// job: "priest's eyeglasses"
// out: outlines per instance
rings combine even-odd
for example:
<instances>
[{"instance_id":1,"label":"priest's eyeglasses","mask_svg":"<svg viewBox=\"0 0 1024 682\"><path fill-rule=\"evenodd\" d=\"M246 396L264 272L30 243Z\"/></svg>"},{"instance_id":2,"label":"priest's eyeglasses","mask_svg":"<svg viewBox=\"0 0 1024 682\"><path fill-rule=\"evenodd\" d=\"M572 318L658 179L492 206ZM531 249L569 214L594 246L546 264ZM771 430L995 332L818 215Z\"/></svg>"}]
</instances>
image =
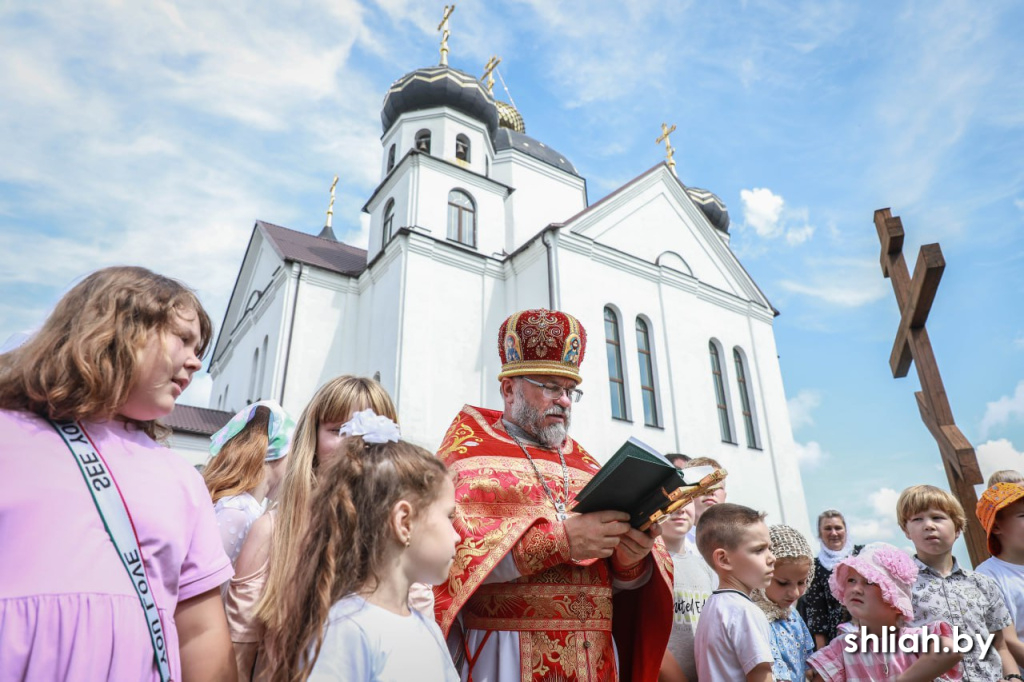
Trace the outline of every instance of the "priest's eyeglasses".
<instances>
[{"instance_id":1,"label":"priest's eyeglasses","mask_svg":"<svg viewBox=\"0 0 1024 682\"><path fill-rule=\"evenodd\" d=\"M569 388L567 389L555 384L544 384L524 376L520 377L527 382L542 389L543 395L550 400L560 400L563 394L567 395L571 402L576 403L582 398L583 392L576 388Z\"/></svg>"}]
</instances>

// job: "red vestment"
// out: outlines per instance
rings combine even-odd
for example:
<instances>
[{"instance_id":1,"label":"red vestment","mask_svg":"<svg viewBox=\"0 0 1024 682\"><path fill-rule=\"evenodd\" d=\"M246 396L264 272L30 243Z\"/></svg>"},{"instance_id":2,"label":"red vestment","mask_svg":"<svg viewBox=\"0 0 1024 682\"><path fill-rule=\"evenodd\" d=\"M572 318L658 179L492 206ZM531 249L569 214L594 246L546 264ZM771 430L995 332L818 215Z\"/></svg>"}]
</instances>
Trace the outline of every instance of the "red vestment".
<instances>
[{"instance_id":1,"label":"red vestment","mask_svg":"<svg viewBox=\"0 0 1024 682\"><path fill-rule=\"evenodd\" d=\"M652 576L643 587L612 594L612 571L609 559L571 563L566 533L529 460L503 427L500 412L465 406L450 426L438 454L448 466L455 484L457 508L455 526L461 537L447 583L435 587L435 615L446 637L460 612L467 630L519 632L522 680L656 681L672 625L672 561L659 541L647 562L654 561ZM570 501L598 470L600 465L570 437L562 448L569 474ZM564 493L563 470L556 452L526 446L556 499L561 503ZM510 553L522 577L511 582L483 584L485 577ZM617 678L612 641L613 629L621 670Z\"/></svg>"}]
</instances>

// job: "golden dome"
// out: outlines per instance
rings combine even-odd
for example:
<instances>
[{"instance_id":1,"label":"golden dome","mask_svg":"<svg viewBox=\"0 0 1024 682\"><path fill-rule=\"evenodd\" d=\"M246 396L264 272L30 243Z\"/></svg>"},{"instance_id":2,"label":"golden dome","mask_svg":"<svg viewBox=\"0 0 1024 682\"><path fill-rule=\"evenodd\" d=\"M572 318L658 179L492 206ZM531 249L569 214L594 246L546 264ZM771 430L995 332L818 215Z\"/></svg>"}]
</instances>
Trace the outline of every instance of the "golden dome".
<instances>
[{"instance_id":1,"label":"golden dome","mask_svg":"<svg viewBox=\"0 0 1024 682\"><path fill-rule=\"evenodd\" d=\"M516 108L509 104L501 101L495 100L495 104L498 112L498 119L499 128L507 128L525 134L525 124L523 118Z\"/></svg>"}]
</instances>

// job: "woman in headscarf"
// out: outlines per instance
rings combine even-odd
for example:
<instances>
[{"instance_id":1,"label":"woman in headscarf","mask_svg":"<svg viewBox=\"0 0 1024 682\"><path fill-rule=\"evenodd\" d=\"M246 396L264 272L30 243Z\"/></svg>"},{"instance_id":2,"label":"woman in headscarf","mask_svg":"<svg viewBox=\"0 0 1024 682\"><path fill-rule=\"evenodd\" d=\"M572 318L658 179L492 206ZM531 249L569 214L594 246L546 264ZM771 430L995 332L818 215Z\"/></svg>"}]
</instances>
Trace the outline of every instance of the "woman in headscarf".
<instances>
[{"instance_id":1,"label":"woman in headscarf","mask_svg":"<svg viewBox=\"0 0 1024 682\"><path fill-rule=\"evenodd\" d=\"M814 637L816 649L824 647L837 635L838 625L848 619L845 609L833 596L829 587L829 579L835 567L842 559L858 553L864 545L854 545L848 533L844 516L837 509L827 509L818 516L818 532L821 548L814 562L814 578L803 599L803 615L809 630Z\"/></svg>"}]
</instances>

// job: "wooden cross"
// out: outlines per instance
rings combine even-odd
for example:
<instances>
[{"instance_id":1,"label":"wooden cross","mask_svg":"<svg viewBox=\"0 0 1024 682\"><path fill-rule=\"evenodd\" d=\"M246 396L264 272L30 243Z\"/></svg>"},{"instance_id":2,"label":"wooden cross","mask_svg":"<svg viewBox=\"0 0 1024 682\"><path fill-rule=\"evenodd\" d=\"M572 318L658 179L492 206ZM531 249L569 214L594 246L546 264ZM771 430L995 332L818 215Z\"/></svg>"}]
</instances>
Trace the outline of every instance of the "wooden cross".
<instances>
[{"instance_id":1,"label":"wooden cross","mask_svg":"<svg viewBox=\"0 0 1024 682\"><path fill-rule=\"evenodd\" d=\"M488 61L485 66L485 70L480 80L482 81L486 80L485 84L488 92L493 95L493 88L495 81L493 74L494 71L501 62L501 58L494 54Z\"/></svg>"},{"instance_id":2,"label":"wooden cross","mask_svg":"<svg viewBox=\"0 0 1024 682\"><path fill-rule=\"evenodd\" d=\"M662 135L656 139L656 144L660 144L663 140L666 144L667 164L674 174L676 164L673 157L674 155L674 149L670 142L669 135L676 130L676 126L674 123L670 128L664 121L661 126L662 131Z\"/></svg>"},{"instance_id":3,"label":"wooden cross","mask_svg":"<svg viewBox=\"0 0 1024 682\"><path fill-rule=\"evenodd\" d=\"M967 519L965 540L972 563L975 567L988 556L986 535L975 514L977 499L973 486L983 482L974 449L955 423L925 326L945 265L939 244L928 244L921 247L912 279L909 274L903 254L904 232L900 218L892 216L889 208L875 210L874 220L881 245L881 267L883 276L890 279L902 315L890 359L890 365L894 378L906 377L912 362L916 367L922 390L915 394L922 420L937 442L950 487L964 508Z\"/></svg>"},{"instance_id":4,"label":"wooden cross","mask_svg":"<svg viewBox=\"0 0 1024 682\"><path fill-rule=\"evenodd\" d=\"M442 39L440 49L441 60L439 65L444 66L448 66L448 39L450 35L448 27L448 21L455 8L454 2L451 6L445 5L442 20L437 30L442 32Z\"/></svg>"}]
</instances>

